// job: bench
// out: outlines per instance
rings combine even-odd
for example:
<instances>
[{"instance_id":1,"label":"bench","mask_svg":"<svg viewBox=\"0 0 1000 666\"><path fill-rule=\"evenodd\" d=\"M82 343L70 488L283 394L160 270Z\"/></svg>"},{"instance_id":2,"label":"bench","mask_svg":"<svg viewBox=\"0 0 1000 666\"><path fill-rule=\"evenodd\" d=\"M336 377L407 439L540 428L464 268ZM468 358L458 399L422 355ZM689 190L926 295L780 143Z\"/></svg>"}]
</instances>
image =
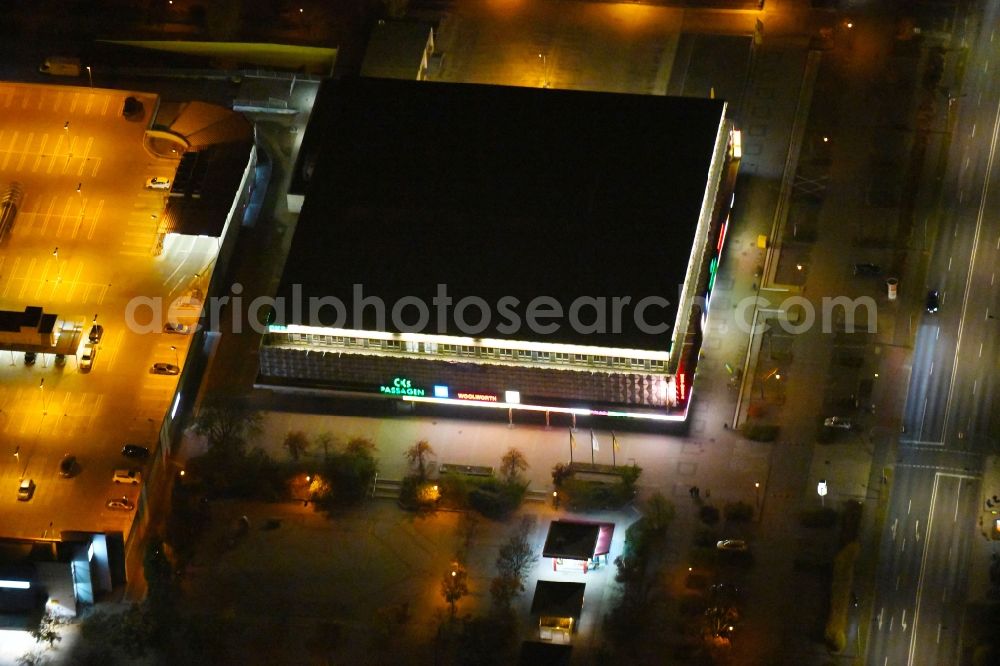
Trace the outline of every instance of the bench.
<instances>
[{"instance_id":1,"label":"bench","mask_svg":"<svg viewBox=\"0 0 1000 666\"><path fill-rule=\"evenodd\" d=\"M439 474L457 474L470 476L489 477L494 476L494 468L490 466L463 465L457 464L445 463L438 467Z\"/></svg>"}]
</instances>

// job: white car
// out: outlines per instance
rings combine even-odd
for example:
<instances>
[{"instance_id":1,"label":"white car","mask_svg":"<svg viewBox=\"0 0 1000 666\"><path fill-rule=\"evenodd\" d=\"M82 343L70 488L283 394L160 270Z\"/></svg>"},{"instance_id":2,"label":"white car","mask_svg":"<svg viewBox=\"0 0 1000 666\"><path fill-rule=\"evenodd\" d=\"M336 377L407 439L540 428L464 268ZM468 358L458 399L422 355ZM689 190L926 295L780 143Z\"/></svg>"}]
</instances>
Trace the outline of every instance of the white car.
<instances>
[{"instance_id":1,"label":"white car","mask_svg":"<svg viewBox=\"0 0 1000 666\"><path fill-rule=\"evenodd\" d=\"M145 186L147 189L166 190L170 188L171 179L164 177L154 177L147 179Z\"/></svg>"},{"instance_id":2,"label":"white car","mask_svg":"<svg viewBox=\"0 0 1000 666\"><path fill-rule=\"evenodd\" d=\"M134 485L139 485L141 482L141 473L139 470L129 469L118 469L114 471L113 478L113 482L117 484L122 483Z\"/></svg>"},{"instance_id":3,"label":"white car","mask_svg":"<svg viewBox=\"0 0 1000 666\"><path fill-rule=\"evenodd\" d=\"M32 498L35 488L34 480L28 479L24 479L20 481L17 497L18 501L28 501Z\"/></svg>"},{"instance_id":4,"label":"white car","mask_svg":"<svg viewBox=\"0 0 1000 666\"><path fill-rule=\"evenodd\" d=\"M182 323L167 322L164 327L164 332L174 334L186 335L190 333L191 327Z\"/></svg>"},{"instance_id":5,"label":"white car","mask_svg":"<svg viewBox=\"0 0 1000 666\"><path fill-rule=\"evenodd\" d=\"M851 419L847 417L833 416L835 417L830 417L824 420L824 426L828 427L848 430L852 429L853 425Z\"/></svg>"},{"instance_id":6,"label":"white car","mask_svg":"<svg viewBox=\"0 0 1000 666\"><path fill-rule=\"evenodd\" d=\"M718 550L728 551L743 552L748 551L748 546L746 542L742 540L728 539L730 540L722 540L717 542L716 546Z\"/></svg>"}]
</instances>

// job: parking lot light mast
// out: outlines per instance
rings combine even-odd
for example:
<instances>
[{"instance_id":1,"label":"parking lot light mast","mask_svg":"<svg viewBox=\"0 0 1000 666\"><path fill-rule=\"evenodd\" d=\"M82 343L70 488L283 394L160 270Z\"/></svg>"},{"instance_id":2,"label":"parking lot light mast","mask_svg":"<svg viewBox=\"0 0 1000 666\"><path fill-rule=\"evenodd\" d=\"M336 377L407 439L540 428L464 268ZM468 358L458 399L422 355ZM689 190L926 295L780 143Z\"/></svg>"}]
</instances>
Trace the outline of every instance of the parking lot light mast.
<instances>
[{"instance_id":1,"label":"parking lot light mast","mask_svg":"<svg viewBox=\"0 0 1000 666\"><path fill-rule=\"evenodd\" d=\"M179 369L179 357L177 351L177 347L171 344L170 349L174 352L175 364Z\"/></svg>"}]
</instances>

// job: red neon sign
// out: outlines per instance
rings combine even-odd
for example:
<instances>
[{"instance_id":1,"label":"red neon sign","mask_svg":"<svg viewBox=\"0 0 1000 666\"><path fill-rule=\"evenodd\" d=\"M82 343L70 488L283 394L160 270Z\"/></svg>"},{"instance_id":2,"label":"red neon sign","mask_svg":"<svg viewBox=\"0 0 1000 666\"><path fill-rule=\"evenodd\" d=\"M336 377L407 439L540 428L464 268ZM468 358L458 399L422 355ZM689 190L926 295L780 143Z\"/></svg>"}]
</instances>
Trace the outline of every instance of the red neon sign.
<instances>
[{"instance_id":1,"label":"red neon sign","mask_svg":"<svg viewBox=\"0 0 1000 666\"><path fill-rule=\"evenodd\" d=\"M464 392L456 392L456 398L462 400L468 400L484 402L498 402L498 396L491 394L474 393Z\"/></svg>"}]
</instances>

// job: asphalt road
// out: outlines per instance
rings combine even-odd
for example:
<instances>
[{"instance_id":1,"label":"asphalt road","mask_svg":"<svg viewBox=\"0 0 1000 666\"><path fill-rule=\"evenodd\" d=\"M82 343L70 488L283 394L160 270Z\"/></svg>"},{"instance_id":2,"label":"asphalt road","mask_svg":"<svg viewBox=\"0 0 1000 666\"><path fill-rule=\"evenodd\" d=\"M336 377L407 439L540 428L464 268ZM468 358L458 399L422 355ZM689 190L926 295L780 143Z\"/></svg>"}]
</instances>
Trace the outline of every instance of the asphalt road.
<instances>
[{"instance_id":1,"label":"asphalt road","mask_svg":"<svg viewBox=\"0 0 1000 666\"><path fill-rule=\"evenodd\" d=\"M133 332L125 326L127 304L136 297L176 298L195 285L216 254L216 240L167 237L161 256L152 253L165 204L165 193L144 188L146 179L153 176L173 177L177 161L156 158L142 147L145 122L128 122L119 115L125 92L86 88L4 84L0 86L0 184L23 183L25 194L14 228L0 247L0 308L16 311L33 304L59 316L59 324L87 329L96 314L105 331L91 373L81 373L72 355L58 368L51 354L40 354L34 366L25 366L23 353L0 351L0 534L15 537L51 537L64 530L128 530L131 514L106 510L106 499L125 494L135 499L139 488L113 485L112 471L128 462L119 454L124 441L151 445L172 397L177 378L149 374L152 362L184 363L188 336ZM58 476L58 463L67 452L78 456L79 473L69 480ZM31 502L16 502L16 487L22 477L33 479L37 487ZM147 112L155 107L155 97L141 94Z\"/></svg>"},{"instance_id":2,"label":"asphalt road","mask_svg":"<svg viewBox=\"0 0 1000 666\"><path fill-rule=\"evenodd\" d=\"M997 329L997 272L1000 267L1000 204L995 160L1000 130L1000 87L994 73L1000 65L1000 40L994 28L1000 19L995 5L987 5L978 17L970 15L967 62L962 89L946 91L942 96L954 125L941 205L942 214L924 289L940 289L940 312L924 313L917 332L887 530L883 537L869 658L870 664L959 664L962 617L968 584L967 563L977 535L976 518L979 510L982 457L996 432L992 413L996 385L995 368L1000 360L1000 333Z\"/></svg>"}]
</instances>

